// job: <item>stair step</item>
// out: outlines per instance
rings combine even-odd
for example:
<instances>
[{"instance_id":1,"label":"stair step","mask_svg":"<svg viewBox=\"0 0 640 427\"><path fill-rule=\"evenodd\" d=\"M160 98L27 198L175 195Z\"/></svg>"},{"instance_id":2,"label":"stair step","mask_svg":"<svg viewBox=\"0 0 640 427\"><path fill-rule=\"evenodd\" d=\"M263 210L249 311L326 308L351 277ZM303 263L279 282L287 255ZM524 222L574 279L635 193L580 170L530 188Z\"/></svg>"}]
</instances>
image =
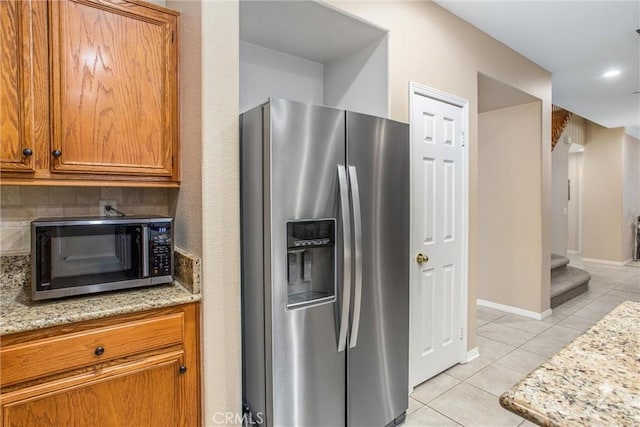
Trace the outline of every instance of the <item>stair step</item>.
<instances>
[{"instance_id":1,"label":"stair step","mask_svg":"<svg viewBox=\"0 0 640 427\"><path fill-rule=\"evenodd\" d=\"M556 269L561 268L569 264L570 261L569 258L556 254L551 253L551 269L552 271Z\"/></svg>"},{"instance_id":2,"label":"stair step","mask_svg":"<svg viewBox=\"0 0 640 427\"><path fill-rule=\"evenodd\" d=\"M578 268L568 266L563 270L551 276L551 308L554 308L571 299L587 291L588 289L588 285L591 275L587 272Z\"/></svg>"}]
</instances>

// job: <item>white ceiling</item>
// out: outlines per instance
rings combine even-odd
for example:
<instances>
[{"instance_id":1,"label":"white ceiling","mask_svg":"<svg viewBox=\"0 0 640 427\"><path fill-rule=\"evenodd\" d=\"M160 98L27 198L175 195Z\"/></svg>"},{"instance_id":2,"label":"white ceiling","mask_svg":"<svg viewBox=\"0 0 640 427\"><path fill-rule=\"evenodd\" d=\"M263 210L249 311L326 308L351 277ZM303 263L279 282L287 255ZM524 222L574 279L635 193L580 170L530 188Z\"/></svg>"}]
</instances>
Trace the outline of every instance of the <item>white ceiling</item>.
<instances>
[{"instance_id":1,"label":"white ceiling","mask_svg":"<svg viewBox=\"0 0 640 427\"><path fill-rule=\"evenodd\" d=\"M435 0L442 6L502 42L552 73L553 91L553 103L606 127L640 127L640 95L631 93L640 90L640 37L635 30L640 28L640 1L539 1ZM622 72L619 77L608 79L601 76L612 67Z\"/></svg>"},{"instance_id":2,"label":"white ceiling","mask_svg":"<svg viewBox=\"0 0 640 427\"><path fill-rule=\"evenodd\" d=\"M343 56L348 54L375 40L383 38L387 32L383 29L336 10L326 4L313 1L259 1L241 0L240 5L240 40L290 54L323 64L328 64Z\"/></svg>"}]
</instances>

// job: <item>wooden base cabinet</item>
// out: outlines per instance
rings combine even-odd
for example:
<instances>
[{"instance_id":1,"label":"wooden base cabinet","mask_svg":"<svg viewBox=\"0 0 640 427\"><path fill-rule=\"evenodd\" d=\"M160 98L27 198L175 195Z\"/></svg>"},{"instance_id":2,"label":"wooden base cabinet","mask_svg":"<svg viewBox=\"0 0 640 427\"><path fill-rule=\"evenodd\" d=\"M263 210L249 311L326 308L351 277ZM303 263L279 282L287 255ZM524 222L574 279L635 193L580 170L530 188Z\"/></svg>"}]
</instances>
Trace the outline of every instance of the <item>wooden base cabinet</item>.
<instances>
[{"instance_id":1,"label":"wooden base cabinet","mask_svg":"<svg viewBox=\"0 0 640 427\"><path fill-rule=\"evenodd\" d=\"M72 185L82 181L117 181L123 185L177 186L179 181L178 43L178 13L149 3L133 0L3 0L0 4L0 50L3 59L0 65L0 127L0 168L2 183L32 185Z\"/></svg>"},{"instance_id":2,"label":"wooden base cabinet","mask_svg":"<svg viewBox=\"0 0 640 427\"><path fill-rule=\"evenodd\" d=\"M198 347L197 341L199 312L197 303L183 306L52 328L36 332L3 336L0 356L2 375L2 392L0 402L2 426L10 426L194 426L200 424L200 410ZM67 361L66 371L58 360ZM43 362L44 352L49 363Z\"/></svg>"}]
</instances>

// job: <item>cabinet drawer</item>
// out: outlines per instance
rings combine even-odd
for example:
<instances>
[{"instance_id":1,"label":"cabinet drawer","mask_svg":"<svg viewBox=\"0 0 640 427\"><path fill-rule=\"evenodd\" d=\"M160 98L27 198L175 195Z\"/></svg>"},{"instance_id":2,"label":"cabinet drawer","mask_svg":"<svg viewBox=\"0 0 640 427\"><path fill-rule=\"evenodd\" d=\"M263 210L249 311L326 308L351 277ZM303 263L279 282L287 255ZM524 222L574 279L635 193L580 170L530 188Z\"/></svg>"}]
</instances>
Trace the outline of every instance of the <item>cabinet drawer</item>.
<instances>
[{"instance_id":1,"label":"cabinet drawer","mask_svg":"<svg viewBox=\"0 0 640 427\"><path fill-rule=\"evenodd\" d=\"M6 346L0 349L0 375L3 387L9 385L47 375L91 365L142 352L182 343L184 338L184 313L176 313L140 320L37 340L25 343Z\"/></svg>"}]
</instances>

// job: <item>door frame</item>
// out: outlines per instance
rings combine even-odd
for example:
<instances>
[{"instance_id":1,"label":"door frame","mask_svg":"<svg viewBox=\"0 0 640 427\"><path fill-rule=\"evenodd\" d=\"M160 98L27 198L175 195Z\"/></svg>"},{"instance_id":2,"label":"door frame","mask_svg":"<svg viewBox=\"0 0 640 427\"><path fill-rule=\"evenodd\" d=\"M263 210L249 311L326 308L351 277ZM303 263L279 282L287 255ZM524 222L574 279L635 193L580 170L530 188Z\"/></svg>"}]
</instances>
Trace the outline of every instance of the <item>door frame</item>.
<instances>
[{"instance_id":1,"label":"door frame","mask_svg":"<svg viewBox=\"0 0 640 427\"><path fill-rule=\"evenodd\" d=\"M414 164L414 156L413 125L412 120L414 108L413 95L424 96L435 100L453 105L461 108L464 122L463 129L464 151L463 155L462 188L463 186L462 207L463 212L461 237L462 243L462 288L460 306L461 306L462 342L461 348L458 358L458 363L465 363L469 360L467 348L468 336L468 293L469 225L469 117L469 100L421 84L414 81L409 81L409 98L410 156L410 194L413 194L414 184L413 180ZM413 391L412 373L414 364L412 343L410 339L409 346L409 393ZM410 230L414 230L414 201L410 196ZM416 286L415 275L411 273L409 291L410 299ZM410 271L414 268L413 251L409 257ZM412 314L410 305L409 337L412 337L411 324ZM408 244L412 245L411 237Z\"/></svg>"}]
</instances>

